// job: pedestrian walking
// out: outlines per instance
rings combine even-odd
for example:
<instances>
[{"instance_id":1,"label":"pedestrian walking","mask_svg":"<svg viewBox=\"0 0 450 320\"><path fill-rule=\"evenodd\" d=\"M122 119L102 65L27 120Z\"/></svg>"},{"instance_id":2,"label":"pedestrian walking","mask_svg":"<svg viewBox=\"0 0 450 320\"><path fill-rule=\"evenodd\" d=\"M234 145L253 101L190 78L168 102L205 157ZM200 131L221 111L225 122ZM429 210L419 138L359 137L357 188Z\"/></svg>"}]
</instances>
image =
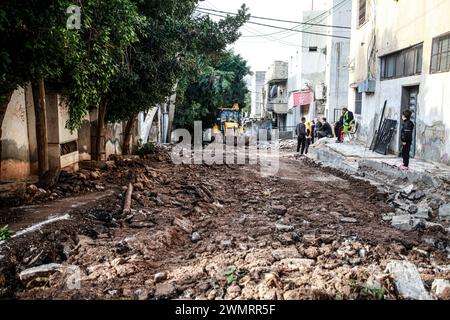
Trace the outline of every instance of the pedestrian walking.
<instances>
[{"instance_id":1,"label":"pedestrian walking","mask_svg":"<svg viewBox=\"0 0 450 320\"><path fill-rule=\"evenodd\" d=\"M401 131L402 151L403 165L399 167L402 170L409 170L410 156L412 142L413 140L414 124L411 120L412 114L413 113L409 110L404 111L402 116L403 122L402 130Z\"/></svg>"},{"instance_id":2,"label":"pedestrian walking","mask_svg":"<svg viewBox=\"0 0 450 320\"><path fill-rule=\"evenodd\" d=\"M301 122L297 125L296 130L296 134L298 139L297 152L298 154L299 152L302 156L304 154L306 147L306 139L307 135L306 128L306 118L302 117Z\"/></svg>"}]
</instances>

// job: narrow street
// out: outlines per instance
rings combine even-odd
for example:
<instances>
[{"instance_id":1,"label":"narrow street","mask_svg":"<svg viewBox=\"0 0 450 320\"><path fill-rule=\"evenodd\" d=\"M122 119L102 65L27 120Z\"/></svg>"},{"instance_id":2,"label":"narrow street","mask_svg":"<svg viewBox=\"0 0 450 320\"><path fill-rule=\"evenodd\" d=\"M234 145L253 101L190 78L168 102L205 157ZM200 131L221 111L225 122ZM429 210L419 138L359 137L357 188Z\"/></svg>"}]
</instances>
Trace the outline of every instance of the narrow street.
<instances>
[{"instance_id":1,"label":"narrow street","mask_svg":"<svg viewBox=\"0 0 450 320\"><path fill-rule=\"evenodd\" d=\"M387 205L388 194L369 183L329 169L322 169L308 160L297 160L285 154L280 160L280 170L275 177L261 178L257 166L215 166L173 165L166 154L161 153L145 161L137 158L126 160L119 158L105 170L82 170L74 175L72 185L93 173L98 178L95 183L113 192L98 199L92 195L92 202L72 208L67 219L47 224L0 245L1 296L23 299L269 299L400 299L392 277L384 271L391 261L410 261L417 267L426 289L430 291L433 280L449 278L448 255L444 248L449 238L444 230L422 229L406 232L395 229L381 218L393 210ZM122 212L128 182L134 182L131 212ZM66 214L56 202L47 202L46 216ZM75 289L69 286L71 270L78 270L79 285ZM424 240L430 238L445 245L442 250ZM14 216L11 226L21 226L20 217ZM37 266L41 267L28 273L22 271ZM49 195L60 189L57 184ZM49 263L58 263L49 271Z\"/></svg>"}]
</instances>

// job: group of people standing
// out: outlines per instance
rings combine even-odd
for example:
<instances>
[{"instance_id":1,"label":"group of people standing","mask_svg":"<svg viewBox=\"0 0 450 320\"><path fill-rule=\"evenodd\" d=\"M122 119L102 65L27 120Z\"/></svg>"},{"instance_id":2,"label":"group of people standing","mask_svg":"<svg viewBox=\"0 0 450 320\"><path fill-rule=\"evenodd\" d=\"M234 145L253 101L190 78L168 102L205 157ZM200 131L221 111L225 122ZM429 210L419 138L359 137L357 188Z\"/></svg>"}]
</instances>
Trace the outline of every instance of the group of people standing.
<instances>
[{"instance_id":1,"label":"group of people standing","mask_svg":"<svg viewBox=\"0 0 450 320\"><path fill-rule=\"evenodd\" d=\"M328 123L326 118L318 119L308 122L304 116L296 129L296 134L298 138L297 152L302 156L308 154L309 146L315 142L315 139L329 138L333 138L333 131L331 125ZM403 163L400 167L401 170L409 170L411 146L413 141L413 133L415 128L414 124L411 120L412 116L412 112L409 110L405 110L402 115L403 124L401 130L402 153ZM334 127L334 134L337 139L336 143L343 143L344 135L350 133L355 125L355 118L353 113L344 107L342 115Z\"/></svg>"},{"instance_id":2,"label":"group of people standing","mask_svg":"<svg viewBox=\"0 0 450 320\"><path fill-rule=\"evenodd\" d=\"M314 143L316 139L320 139L333 136L333 131L331 125L328 123L326 118L318 119L310 121L307 121L305 117L303 117L300 122L297 126L296 130L296 134L298 138L297 153L300 153L301 155L308 154L309 146Z\"/></svg>"},{"instance_id":3,"label":"group of people standing","mask_svg":"<svg viewBox=\"0 0 450 320\"><path fill-rule=\"evenodd\" d=\"M297 152L302 156L308 154L309 146L315 142L315 139L329 138L333 138L333 131L332 127L325 118L308 121L303 117L298 125L296 129L296 134L298 138ZM342 143L344 134L349 133L352 129L355 123L354 114L346 108L344 108L342 115L339 120L335 125L334 130L334 134L337 139L337 143Z\"/></svg>"}]
</instances>

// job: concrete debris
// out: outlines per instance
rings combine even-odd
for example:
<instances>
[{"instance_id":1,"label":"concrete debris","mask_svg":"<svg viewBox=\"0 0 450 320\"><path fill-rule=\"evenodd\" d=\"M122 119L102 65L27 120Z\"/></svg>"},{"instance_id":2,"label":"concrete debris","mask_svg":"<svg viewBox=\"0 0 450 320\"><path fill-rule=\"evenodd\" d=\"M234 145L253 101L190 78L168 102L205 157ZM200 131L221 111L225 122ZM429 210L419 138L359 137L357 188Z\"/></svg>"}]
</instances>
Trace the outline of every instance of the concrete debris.
<instances>
[{"instance_id":1,"label":"concrete debris","mask_svg":"<svg viewBox=\"0 0 450 320\"><path fill-rule=\"evenodd\" d=\"M392 226L400 230L405 231L409 231L414 230L420 225L421 221L420 219L415 219L409 215L402 215L400 216L394 216L391 221Z\"/></svg>"},{"instance_id":2,"label":"concrete debris","mask_svg":"<svg viewBox=\"0 0 450 320\"><path fill-rule=\"evenodd\" d=\"M405 261L392 261L387 264L386 272L390 273L394 280L396 288L401 297L405 299L422 300L432 300L431 296L426 290L422 281L419 273L415 265L409 262Z\"/></svg>"},{"instance_id":3,"label":"concrete debris","mask_svg":"<svg viewBox=\"0 0 450 320\"><path fill-rule=\"evenodd\" d=\"M342 217L341 219L340 217L340 222L349 224L353 224L358 222L358 220L353 218L347 217Z\"/></svg>"},{"instance_id":4,"label":"concrete debris","mask_svg":"<svg viewBox=\"0 0 450 320\"><path fill-rule=\"evenodd\" d=\"M439 218L443 221L450 221L450 203L444 205L439 208Z\"/></svg>"},{"instance_id":5,"label":"concrete debris","mask_svg":"<svg viewBox=\"0 0 450 320\"><path fill-rule=\"evenodd\" d=\"M450 300L450 282L449 280L441 279L435 279L432 284L432 292L437 298L445 300Z\"/></svg>"},{"instance_id":6,"label":"concrete debris","mask_svg":"<svg viewBox=\"0 0 450 320\"><path fill-rule=\"evenodd\" d=\"M155 273L154 279L155 283L160 283L166 280L167 280L167 273L163 272L161 272L156 274Z\"/></svg>"},{"instance_id":7,"label":"concrete debris","mask_svg":"<svg viewBox=\"0 0 450 320\"><path fill-rule=\"evenodd\" d=\"M281 205L275 205L271 207L271 212L274 214L278 215L282 215L286 214L287 210L287 208L285 206Z\"/></svg>"},{"instance_id":8,"label":"concrete debris","mask_svg":"<svg viewBox=\"0 0 450 320\"><path fill-rule=\"evenodd\" d=\"M50 264L42 265L40 266L24 270L19 275L20 280L21 280L25 283L35 278L42 277L47 277L56 272L61 272L63 266L60 264L52 263Z\"/></svg>"},{"instance_id":9,"label":"concrete debris","mask_svg":"<svg viewBox=\"0 0 450 320\"><path fill-rule=\"evenodd\" d=\"M195 242L193 243L200 241L202 238L199 232L193 232L191 238L192 242Z\"/></svg>"}]
</instances>

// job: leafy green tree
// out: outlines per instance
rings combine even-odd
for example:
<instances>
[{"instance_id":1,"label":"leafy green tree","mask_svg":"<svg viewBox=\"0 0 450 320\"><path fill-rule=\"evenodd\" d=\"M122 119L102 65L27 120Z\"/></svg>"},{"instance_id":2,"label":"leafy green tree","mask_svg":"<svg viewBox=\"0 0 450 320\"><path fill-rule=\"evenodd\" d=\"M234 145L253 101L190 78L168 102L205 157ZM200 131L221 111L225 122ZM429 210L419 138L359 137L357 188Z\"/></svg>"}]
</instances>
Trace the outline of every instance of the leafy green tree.
<instances>
[{"instance_id":1,"label":"leafy green tree","mask_svg":"<svg viewBox=\"0 0 450 320\"><path fill-rule=\"evenodd\" d=\"M246 96L248 92L247 86L244 80L245 76L250 74L250 69L244 59L240 56L229 51L222 55L220 60L212 62L210 66L203 64L202 69L194 81L185 81L186 88L178 104L176 118L176 126L179 128L185 128L191 131L193 130L194 121L202 121L204 127L211 127L214 125L219 108L230 107L237 103L242 107L246 105Z\"/></svg>"},{"instance_id":2,"label":"leafy green tree","mask_svg":"<svg viewBox=\"0 0 450 320\"><path fill-rule=\"evenodd\" d=\"M216 22L205 16L194 16L193 11L198 0L190 1L137 1L138 12L145 17L138 30L139 42L128 48L125 59L108 95L109 104L107 114L107 121L127 121L124 134L124 143L123 152L128 154L130 147L130 131L138 113L158 104L165 103L174 92L180 81L195 70L199 56L211 58L221 54L227 45L237 40L239 36L239 29L248 18L246 6L241 7L238 16L229 17Z\"/></svg>"}]
</instances>

